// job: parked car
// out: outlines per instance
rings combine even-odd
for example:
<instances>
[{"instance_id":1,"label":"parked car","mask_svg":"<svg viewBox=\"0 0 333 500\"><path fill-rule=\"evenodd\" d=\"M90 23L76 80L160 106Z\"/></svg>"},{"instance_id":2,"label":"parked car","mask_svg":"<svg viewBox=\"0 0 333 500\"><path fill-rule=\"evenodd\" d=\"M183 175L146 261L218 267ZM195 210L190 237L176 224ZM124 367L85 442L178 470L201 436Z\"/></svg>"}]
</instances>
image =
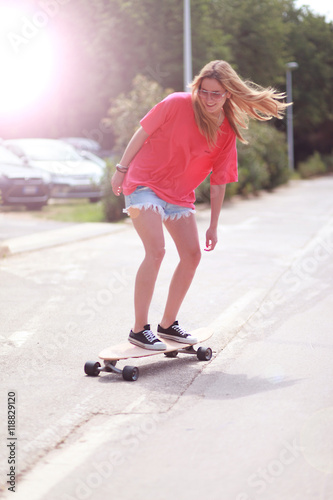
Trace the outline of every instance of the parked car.
<instances>
[{"instance_id":1,"label":"parked car","mask_svg":"<svg viewBox=\"0 0 333 500\"><path fill-rule=\"evenodd\" d=\"M99 143L96 141L92 139L81 137L65 137L59 139L71 145L80 152L82 150L91 152L99 156L99 153L102 149Z\"/></svg>"},{"instance_id":2,"label":"parked car","mask_svg":"<svg viewBox=\"0 0 333 500\"><path fill-rule=\"evenodd\" d=\"M103 170L103 172L107 165L107 164L105 160L93 153L89 151L83 150L82 150L78 153L84 158L90 160L95 163L99 165Z\"/></svg>"},{"instance_id":3,"label":"parked car","mask_svg":"<svg viewBox=\"0 0 333 500\"><path fill-rule=\"evenodd\" d=\"M92 154L102 159L114 159L114 152L110 149L103 149L100 144L96 141L92 139L84 137L66 137L60 139L65 142L72 145L81 155L87 152Z\"/></svg>"},{"instance_id":4,"label":"parked car","mask_svg":"<svg viewBox=\"0 0 333 500\"><path fill-rule=\"evenodd\" d=\"M50 185L51 179L49 174L45 172L25 166L22 160L16 156L10 151L0 144L0 204L5 205L23 205L30 209L40 209L47 204L50 194Z\"/></svg>"},{"instance_id":5,"label":"parked car","mask_svg":"<svg viewBox=\"0 0 333 500\"><path fill-rule=\"evenodd\" d=\"M88 198L92 202L100 200L103 195L103 188L104 170L101 165L82 156L70 145L61 140L49 139L16 139L4 141L5 146L22 159L26 165L44 170L50 174L52 179L51 198Z\"/></svg>"}]
</instances>

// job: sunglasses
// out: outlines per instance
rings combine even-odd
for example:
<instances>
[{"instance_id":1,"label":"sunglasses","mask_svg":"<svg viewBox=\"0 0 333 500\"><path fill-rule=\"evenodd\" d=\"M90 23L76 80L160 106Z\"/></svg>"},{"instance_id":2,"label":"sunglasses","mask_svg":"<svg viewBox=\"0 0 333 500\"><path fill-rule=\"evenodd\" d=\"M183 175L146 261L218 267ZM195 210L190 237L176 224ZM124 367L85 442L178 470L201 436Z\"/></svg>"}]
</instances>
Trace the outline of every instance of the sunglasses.
<instances>
[{"instance_id":1,"label":"sunglasses","mask_svg":"<svg viewBox=\"0 0 333 500\"><path fill-rule=\"evenodd\" d=\"M202 98L208 99L210 96L213 101L219 101L223 99L223 98L227 93L227 91L222 94L221 92L210 91L202 90L204 89L199 89L198 91L198 95Z\"/></svg>"}]
</instances>

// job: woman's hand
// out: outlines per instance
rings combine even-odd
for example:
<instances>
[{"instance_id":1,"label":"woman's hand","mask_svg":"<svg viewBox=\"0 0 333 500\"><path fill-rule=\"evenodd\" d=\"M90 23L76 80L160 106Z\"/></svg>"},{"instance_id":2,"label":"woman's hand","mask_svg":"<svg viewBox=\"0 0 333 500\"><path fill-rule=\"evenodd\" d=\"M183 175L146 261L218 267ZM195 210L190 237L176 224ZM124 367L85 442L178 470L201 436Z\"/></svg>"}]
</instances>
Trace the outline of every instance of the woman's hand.
<instances>
[{"instance_id":1,"label":"woman's hand","mask_svg":"<svg viewBox=\"0 0 333 500\"><path fill-rule=\"evenodd\" d=\"M206 246L205 250L210 251L214 249L218 241L217 233L218 231L218 225L219 217L225 194L226 185L211 185L210 190L211 212L211 216L210 225L206 233Z\"/></svg>"},{"instance_id":2,"label":"woman's hand","mask_svg":"<svg viewBox=\"0 0 333 500\"><path fill-rule=\"evenodd\" d=\"M117 196L118 196L121 194L122 190L122 185L125 175L125 173L122 173L117 170L116 170L113 176L112 175L111 184L113 193Z\"/></svg>"},{"instance_id":3,"label":"woman's hand","mask_svg":"<svg viewBox=\"0 0 333 500\"><path fill-rule=\"evenodd\" d=\"M132 160L141 148L149 136L148 135L141 126L140 126L134 134L129 142L121 159L120 160L119 164L125 167L129 166ZM117 170L114 174L111 180L111 184L113 192L118 197L122 192L122 185L126 174L121 172Z\"/></svg>"},{"instance_id":4,"label":"woman's hand","mask_svg":"<svg viewBox=\"0 0 333 500\"><path fill-rule=\"evenodd\" d=\"M212 251L215 247L218 241L217 233L217 229L215 229L211 227L209 227L206 233L206 246L205 251Z\"/></svg>"}]
</instances>

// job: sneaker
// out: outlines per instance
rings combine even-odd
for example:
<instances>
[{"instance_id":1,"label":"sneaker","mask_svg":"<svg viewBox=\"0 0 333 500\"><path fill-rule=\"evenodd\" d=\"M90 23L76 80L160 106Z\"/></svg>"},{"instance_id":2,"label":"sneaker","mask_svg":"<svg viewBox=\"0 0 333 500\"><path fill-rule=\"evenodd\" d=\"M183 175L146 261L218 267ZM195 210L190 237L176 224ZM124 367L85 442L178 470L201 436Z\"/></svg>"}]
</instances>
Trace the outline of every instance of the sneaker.
<instances>
[{"instance_id":1,"label":"sneaker","mask_svg":"<svg viewBox=\"0 0 333 500\"><path fill-rule=\"evenodd\" d=\"M160 341L156 336L150 329L150 325L148 323L141 332L134 333L132 329L128 337L129 342L133 344L146 349L155 350L165 350L167 345Z\"/></svg>"},{"instance_id":2,"label":"sneaker","mask_svg":"<svg viewBox=\"0 0 333 500\"><path fill-rule=\"evenodd\" d=\"M178 321L175 321L171 326L166 329L162 328L159 324L157 330L160 334L161 337L164 338L172 340L178 342L190 344L195 344L197 343L197 339L193 337L189 334L182 328L179 326Z\"/></svg>"}]
</instances>

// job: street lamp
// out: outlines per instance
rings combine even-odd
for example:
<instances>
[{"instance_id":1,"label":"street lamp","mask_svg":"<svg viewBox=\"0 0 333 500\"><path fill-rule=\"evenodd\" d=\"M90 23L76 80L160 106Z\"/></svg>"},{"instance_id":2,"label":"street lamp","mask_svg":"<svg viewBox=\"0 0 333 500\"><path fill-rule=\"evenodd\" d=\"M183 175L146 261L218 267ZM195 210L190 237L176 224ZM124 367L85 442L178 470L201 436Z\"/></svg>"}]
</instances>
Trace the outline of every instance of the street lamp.
<instances>
[{"instance_id":1,"label":"street lamp","mask_svg":"<svg viewBox=\"0 0 333 500\"><path fill-rule=\"evenodd\" d=\"M183 16L184 30L183 38L184 38L184 72L184 91L187 92L189 83L192 81L192 60L191 37L191 23L190 4L190 0L184 0L184 12Z\"/></svg>"},{"instance_id":2,"label":"street lamp","mask_svg":"<svg viewBox=\"0 0 333 500\"><path fill-rule=\"evenodd\" d=\"M287 132L288 154L288 161L290 170L294 170L294 154L293 131L293 115L292 104L287 107ZM287 103L292 103L292 71L298 68L298 64L295 62L290 62L286 64L287 71L286 69L286 83L287 99Z\"/></svg>"}]
</instances>

